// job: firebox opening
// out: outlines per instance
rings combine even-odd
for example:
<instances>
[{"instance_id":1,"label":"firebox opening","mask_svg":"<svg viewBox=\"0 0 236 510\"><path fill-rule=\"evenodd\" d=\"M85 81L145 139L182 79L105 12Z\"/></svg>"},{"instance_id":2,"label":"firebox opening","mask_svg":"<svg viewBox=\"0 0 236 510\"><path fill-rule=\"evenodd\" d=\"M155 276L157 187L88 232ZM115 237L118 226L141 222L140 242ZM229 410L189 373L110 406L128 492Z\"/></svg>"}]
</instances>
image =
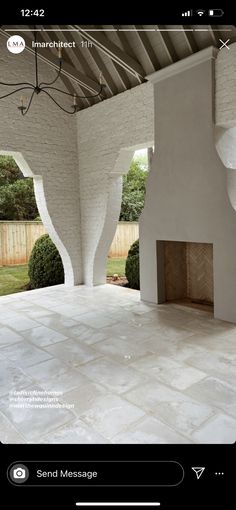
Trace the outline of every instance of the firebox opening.
<instances>
[{"instance_id":1,"label":"firebox opening","mask_svg":"<svg viewBox=\"0 0 236 510\"><path fill-rule=\"evenodd\" d=\"M159 302L180 302L189 306L204 307L212 310L214 302L213 267L213 244L205 243L188 242L166 241L157 241L157 262Z\"/></svg>"}]
</instances>

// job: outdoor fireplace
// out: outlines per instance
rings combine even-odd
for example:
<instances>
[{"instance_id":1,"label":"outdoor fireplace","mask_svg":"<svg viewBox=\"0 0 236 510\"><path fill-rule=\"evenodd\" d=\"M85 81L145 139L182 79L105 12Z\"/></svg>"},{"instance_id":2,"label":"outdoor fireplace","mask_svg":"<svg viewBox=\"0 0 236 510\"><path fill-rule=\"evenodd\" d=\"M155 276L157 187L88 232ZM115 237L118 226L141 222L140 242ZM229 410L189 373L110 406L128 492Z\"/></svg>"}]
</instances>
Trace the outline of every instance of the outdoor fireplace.
<instances>
[{"instance_id":1,"label":"outdoor fireplace","mask_svg":"<svg viewBox=\"0 0 236 510\"><path fill-rule=\"evenodd\" d=\"M212 306L214 301L213 292L213 245L209 243L179 242L172 241L157 241L157 252L163 252L163 267L158 269L163 271L163 279L164 283L163 298L166 301L172 301L192 304Z\"/></svg>"},{"instance_id":2,"label":"outdoor fireplace","mask_svg":"<svg viewBox=\"0 0 236 510\"><path fill-rule=\"evenodd\" d=\"M145 205L140 221L140 277L141 299L146 302L159 304L170 301L187 301L191 304L214 305L214 317L236 323L236 213L233 207L232 194L235 190L230 188L229 172L223 164L216 150L215 135L215 70L216 49L208 48L150 76L154 86L155 122L155 148L147 183Z\"/></svg>"}]
</instances>

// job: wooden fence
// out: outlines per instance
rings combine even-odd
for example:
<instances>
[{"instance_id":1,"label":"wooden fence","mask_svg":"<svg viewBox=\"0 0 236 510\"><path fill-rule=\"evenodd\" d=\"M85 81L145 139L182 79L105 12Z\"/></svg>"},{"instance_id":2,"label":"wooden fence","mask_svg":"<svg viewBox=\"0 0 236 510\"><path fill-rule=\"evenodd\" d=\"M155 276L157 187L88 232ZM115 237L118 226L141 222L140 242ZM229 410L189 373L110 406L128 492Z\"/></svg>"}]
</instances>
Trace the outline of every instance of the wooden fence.
<instances>
[{"instance_id":1,"label":"wooden fence","mask_svg":"<svg viewBox=\"0 0 236 510\"><path fill-rule=\"evenodd\" d=\"M0 266L7 265L27 264L33 246L38 237L47 232L40 221L0 221ZM139 237L139 226L137 222L119 222L112 244L109 251L109 257L126 257L131 244Z\"/></svg>"},{"instance_id":2,"label":"wooden fence","mask_svg":"<svg viewBox=\"0 0 236 510\"><path fill-rule=\"evenodd\" d=\"M38 222L32 221L0 221L0 265L10 265L25 264L28 262L31 251L36 239L46 232L43 225L39 220Z\"/></svg>"},{"instance_id":3,"label":"wooden fence","mask_svg":"<svg viewBox=\"0 0 236 510\"><path fill-rule=\"evenodd\" d=\"M116 232L111 245L108 256L111 257L127 257L128 251L131 245L135 240L139 238L139 226L138 222L119 222L117 226Z\"/></svg>"}]
</instances>

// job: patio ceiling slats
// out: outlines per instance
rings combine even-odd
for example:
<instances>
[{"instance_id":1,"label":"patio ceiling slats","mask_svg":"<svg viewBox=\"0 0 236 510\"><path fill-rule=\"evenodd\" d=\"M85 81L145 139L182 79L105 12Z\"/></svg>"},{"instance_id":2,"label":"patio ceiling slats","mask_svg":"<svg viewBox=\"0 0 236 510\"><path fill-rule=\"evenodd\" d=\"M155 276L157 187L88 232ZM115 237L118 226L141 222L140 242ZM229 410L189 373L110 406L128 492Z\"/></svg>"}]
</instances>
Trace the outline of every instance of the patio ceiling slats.
<instances>
[{"instance_id":1,"label":"patio ceiling slats","mask_svg":"<svg viewBox=\"0 0 236 510\"><path fill-rule=\"evenodd\" d=\"M236 42L236 27L208 26L202 27L204 32L200 31L201 27L183 26L170 26L156 25L148 26L140 25L134 26L112 25L106 26L92 25L40 26L42 31L37 32L38 40L53 41L76 42L75 48L63 48L63 61L62 80L69 93L83 95L95 94L100 90L99 79L100 71L103 76L103 81L106 85L103 94L103 100L145 82L145 76L177 61L210 45L219 46L219 39L230 38L230 42ZM58 57L55 48L38 48L39 58L56 68L58 64ZM100 98L82 98L77 100L80 108L86 108L100 101ZM32 32L24 32L23 36L26 42L26 49L32 52ZM0 34L7 38L13 34L6 29L14 27L0 27ZM231 33L225 30L231 28Z\"/></svg>"}]
</instances>

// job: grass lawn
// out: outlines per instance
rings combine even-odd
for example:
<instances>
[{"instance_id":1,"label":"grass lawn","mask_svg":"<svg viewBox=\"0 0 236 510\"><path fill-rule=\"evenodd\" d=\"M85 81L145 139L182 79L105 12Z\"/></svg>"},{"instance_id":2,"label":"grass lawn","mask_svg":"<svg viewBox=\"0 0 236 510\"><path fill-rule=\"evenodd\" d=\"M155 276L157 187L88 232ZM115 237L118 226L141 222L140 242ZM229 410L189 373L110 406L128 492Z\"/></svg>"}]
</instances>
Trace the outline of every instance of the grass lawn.
<instances>
[{"instance_id":1,"label":"grass lawn","mask_svg":"<svg viewBox=\"0 0 236 510\"><path fill-rule=\"evenodd\" d=\"M28 265L19 265L17 266L8 266L0 267L0 295L6 295L19 292L25 291L26 287L29 282L28 273Z\"/></svg>"},{"instance_id":2,"label":"grass lawn","mask_svg":"<svg viewBox=\"0 0 236 510\"><path fill-rule=\"evenodd\" d=\"M125 266L126 258L108 258L107 261L107 276L113 276L114 274L118 274L121 278L121 276L125 276Z\"/></svg>"},{"instance_id":3,"label":"grass lawn","mask_svg":"<svg viewBox=\"0 0 236 510\"><path fill-rule=\"evenodd\" d=\"M0 267L0 296L6 295L19 292L25 291L26 287L29 282L28 273L28 265L18 265L16 266L8 266ZM120 276L125 276L125 258L109 258L107 262L107 276L112 276L117 273Z\"/></svg>"}]
</instances>

